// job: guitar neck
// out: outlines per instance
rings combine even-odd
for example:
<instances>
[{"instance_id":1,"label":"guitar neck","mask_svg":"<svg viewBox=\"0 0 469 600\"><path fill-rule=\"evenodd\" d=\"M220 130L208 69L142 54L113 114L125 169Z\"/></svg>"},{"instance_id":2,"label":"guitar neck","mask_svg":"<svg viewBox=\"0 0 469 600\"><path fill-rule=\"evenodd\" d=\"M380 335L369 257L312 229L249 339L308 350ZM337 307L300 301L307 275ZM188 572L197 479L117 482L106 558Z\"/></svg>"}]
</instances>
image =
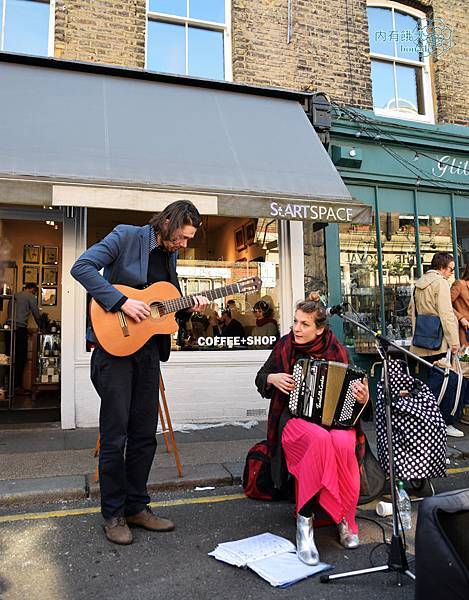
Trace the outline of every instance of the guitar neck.
<instances>
[{"instance_id":1,"label":"guitar neck","mask_svg":"<svg viewBox=\"0 0 469 600\"><path fill-rule=\"evenodd\" d=\"M194 306L195 302L194 295L191 295L161 302L165 314L172 313ZM212 290L204 291L199 294L204 296L210 301L240 292L240 287L238 283L234 283L223 287Z\"/></svg>"}]
</instances>

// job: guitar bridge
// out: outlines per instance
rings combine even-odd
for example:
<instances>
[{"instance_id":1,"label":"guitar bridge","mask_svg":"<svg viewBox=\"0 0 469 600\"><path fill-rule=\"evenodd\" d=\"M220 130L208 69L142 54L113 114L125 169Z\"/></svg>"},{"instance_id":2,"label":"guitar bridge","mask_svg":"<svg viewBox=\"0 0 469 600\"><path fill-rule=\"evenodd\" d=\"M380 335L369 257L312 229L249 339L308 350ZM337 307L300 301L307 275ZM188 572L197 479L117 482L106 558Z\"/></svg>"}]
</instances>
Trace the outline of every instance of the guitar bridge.
<instances>
[{"instance_id":1,"label":"guitar bridge","mask_svg":"<svg viewBox=\"0 0 469 600\"><path fill-rule=\"evenodd\" d=\"M122 311L118 311L118 314L120 326L122 330L124 337L128 337L130 335L129 333L128 326L125 314Z\"/></svg>"}]
</instances>

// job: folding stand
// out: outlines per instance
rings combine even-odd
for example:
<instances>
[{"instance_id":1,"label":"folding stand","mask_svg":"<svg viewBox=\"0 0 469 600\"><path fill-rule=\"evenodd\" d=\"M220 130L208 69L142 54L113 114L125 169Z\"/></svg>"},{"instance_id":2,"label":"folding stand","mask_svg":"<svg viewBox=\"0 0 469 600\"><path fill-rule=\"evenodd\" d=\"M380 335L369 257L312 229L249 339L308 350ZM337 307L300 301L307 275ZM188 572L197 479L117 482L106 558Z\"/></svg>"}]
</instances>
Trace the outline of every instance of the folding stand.
<instances>
[{"instance_id":1,"label":"folding stand","mask_svg":"<svg viewBox=\"0 0 469 600\"><path fill-rule=\"evenodd\" d=\"M174 455L179 479L183 476L179 453L174 436L173 428L166 397L164 384L162 375L160 375L159 385L161 400L158 404L158 411L166 448L168 455L171 451L170 442L172 447ZM94 451L94 457L99 457L100 445L100 436L99 432ZM99 479L99 466L96 465L94 477L96 483Z\"/></svg>"}]
</instances>

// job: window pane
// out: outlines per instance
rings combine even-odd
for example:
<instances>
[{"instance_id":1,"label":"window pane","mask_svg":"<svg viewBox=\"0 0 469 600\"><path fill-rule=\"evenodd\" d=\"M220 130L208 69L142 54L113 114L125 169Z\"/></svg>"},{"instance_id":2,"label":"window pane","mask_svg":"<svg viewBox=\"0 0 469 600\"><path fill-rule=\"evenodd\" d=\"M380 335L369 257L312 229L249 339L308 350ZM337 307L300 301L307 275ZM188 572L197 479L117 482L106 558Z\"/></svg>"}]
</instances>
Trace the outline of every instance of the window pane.
<instances>
[{"instance_id":1,"label":"window pane","mask_svg":"<svg viewBox=\"0 0 469 600\"><path fill-rule=\"evenodd\" d=\"M358 313L357 318L375 331L380 328L380 294L377 264L375 222L361 225L339 224L341 282L342 286L342 298ZM344 343L359 354L375 354L375 341L373 337L362 330L344 321Z\"/></svg>"},{"instance_id":2,"label":"window pane","mask_svg":"<svg viewBox=\"0 0 469 600\"><path fill-rule=\"evenodd\" d=\"M262 288L253 294L241 293L224 297L216 297L202 313L193 313L188 320L180 321L178 333L173 336L173 349L185 351L204 350L225 350L267 349L272 347L279 335L279 268L277 223L269 219L252 220L241 218L207 217L204 221L204 235L196 236L190 247L181 251L178 258L177 271L183 295L200 294L227 286L247 277L259 277L262 281ZM266 303L266 315L253 312L254 304L261 299Z\"/></svg>"},{"instance_id":3,"label":"window pane","mask_svg":"<svg viewBox=\"0 0 469 600\"><path fill-rule=\"evenodd\" d=\"M172 15L179 16L186 16L186 0L149 0L149 11L154 12L159 12Z\"/></svg>"},{"instance_id":4,"label":"window pane","mask_svg":"<svg viewBox=\"0 0 469 600\"><path fill-rule=\"evenodd\" d=\"M303 228L304 256L304 284L305 296L314 291L318 292L327 298L328 296L327 273L324 229L324 224L316 223L309 221L303 221Z\"/></svg>"},{"instance_id":5,"label":"window pane","mask_svg":"<svg viewBox=\"0 0 469 600\"><path fill-rule=\"evenodd\" d=\"M204 29L189 27L189 71L189 75L213 79L224 80L224 62L223 39L223 33Z\"/></svg>"},{"instance_id":6,"label":"window pane","mask_svg":"<svg viewBox=\"0 0 469 600\"><path fill-rule=\"evenodd\" d=\"M385 306L386 335L392 340L406 347L410 345L412 334L411 321L407 314L407 310L412 291L412 286L418 275L416 260L415 231L414 216L388 212L389 213L381 213L380 218ZM421 224L427 222L422 219Z\"/></svg>"},{"instance_id":7,"label":"window pane","mask_svg":"<svg viewBox=\"0 0 469 600\"><path fill-rule=\"evenodd\" d=\"M225 0L189 0L189 16L192 18L210 21L220 23L225 23Z\"/></svg>"},{"instance_id":8,"label":"window pane","mask_svg":"<svg viewBox=\"0 0 469 600\"><path fill-rule=\"evenodd\" d=\"M147 67L149 70L173 73L176 74L185 74L185 27L182 25L176 25L153 21L148 21L148 28L147 55Z\"/></svg>"},{"instance_id":9,"label":"window pane","mask_svg":"<svg viewBox=\"0 0 469 600\"><path fill-rule=\"evenodd\" d=\"M459 276L461 277L466 266L469 265L469 219L458 217L456 220L456 225L458 246L459 266Z\"/></svg>"},{"instance_id":10,"label":"window pane","mask_svg":"<svg viewBox=\"0 0 469 600\"><path fill-rule=\"evenodd\" d=\"M371 63L372 87L373 93L373 102L374 108L389 109L396 108L396 102L394 88L394 76L393 65L382 61L372 60Z\"/></svg>"},{"instance_id":11,"label":"window pane","mask_svg":"<svg viewBox=\"0 0 469 600\"><path fill-rule=\"evenodd\" d=\"M4 50L12 52L25 53L46 56L48 55L49 11L50 6L49 3L38 2L26 0L6 0Z\"/></svg>"},{"instance_id":12,"label":"window pane","mask_svg":"<svg viewBox=\"0 0 469 600\"><path fill-rule=\"evenodd\" d=\"M369 7L367 11L368 19L369 35L370 51L373 53L378 53L390 56L396 55L394 50L392 13L391 9L381 8Z\"/></svg>"},{"instance_id":13,"label":"window pane","mask_svg":"<svg viewBox=\"0 0 469 600\"><path fill-rule=\"evenodd\" d=\"M435 252L448 252L453 254L453 248L451 222L451 217L441 217L433 215L429 217L428 225L426 226L419 224L420 240L420 250L422 262L423 272L429 271L432 258ZM453 281L453 276L449 280L450 286Z\"/></svg>"},{"instance_id":14,"label":"window pane","mask_svg":"<svg viewBox=\"0 0 469 600\"><path fill-rule=\"evenodd\" d=\"M400 65L396 65L397 88L398 96L398 105L397 107L400 111L423 114L423 110L419 110L419 104L418 81L421 69L419 68Z\"/></svg>"},{"instance_id":15,"label":"window pane","mask_svg":"<svg viewBox=\"0 0 469 600\"><path fill-rule=\"evenodd\" d=\"M410 60L421 60L420 54L418 50L419 42L419 19L415 17L395 11L395 26L399 39L397 43L397 56L409 59Z\"/></svg>"}]
</instances>

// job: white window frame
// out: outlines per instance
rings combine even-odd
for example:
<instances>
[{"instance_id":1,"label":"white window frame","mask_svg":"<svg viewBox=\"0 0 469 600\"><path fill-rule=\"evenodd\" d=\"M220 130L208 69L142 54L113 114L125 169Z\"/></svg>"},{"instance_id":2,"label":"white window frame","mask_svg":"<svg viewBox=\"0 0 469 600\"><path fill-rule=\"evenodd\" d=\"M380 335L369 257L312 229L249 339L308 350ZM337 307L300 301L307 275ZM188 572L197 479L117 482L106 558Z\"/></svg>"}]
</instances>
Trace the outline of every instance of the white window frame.
<instances>
[{"instance_id":1,"label":"white window frame","mask_svg":"<svg viewBox=\"0 0 469 600\"><path fill-rule=\"evenodd\" d=\"M412 114L408 112L397 109L385 109L373 107L375 114L378 115L393 118L430 123L434 123L435 119L431 69L431 61L429 56L424 56L422 62L398 57L392 57L377 53L373 53L370 48L370 60L380 60L389 64L393 65L395 74L395 64L401 64L405 66L415 66L422 69L422 88L424 108L425 110L424 114ZM423 12L411 7L392 0L367 0L367 7L393 9L421 20L423 25L426 26L427 22L426 16ZM393 80L396 81L396 75Z\"/></svg>"},{"instance_id":2,"label":"white window frame","mask_svg":"<svg viewBox=\"0 0 469 600\"><path fill-rule=\"evenodd\" d=\"M56 0L30 0L50 5L48 35L48 47L47 56L54 56L55 28L55 10ZM0 52L4 51L5 22L6 18L6 0L0 0L0 16L1 20L0 43ZM30 52L25 54L31 54Z\"/></svg>"},{"instance_id":3,"label":"white window frame","mask_svg":"<svg viewBox=\"0 0 469 600\"><path fill-rule=\"evenodd\" d=\"M146 20L145 43L145 69L148 69L148 24L150 20L172 24L185 25L185 46L186 50L185 63L185 72L188 73L188 27L193 26L223 33L224 47L224 81L233 81L232 64L231 22L231 0L225 0L225 24L186 17L185 17L150 11L149 6L149 0L146 0L146 12L147 16ZM186 13L189 14L189 0L186 0Z\"/></svg>"}]
</instances>

